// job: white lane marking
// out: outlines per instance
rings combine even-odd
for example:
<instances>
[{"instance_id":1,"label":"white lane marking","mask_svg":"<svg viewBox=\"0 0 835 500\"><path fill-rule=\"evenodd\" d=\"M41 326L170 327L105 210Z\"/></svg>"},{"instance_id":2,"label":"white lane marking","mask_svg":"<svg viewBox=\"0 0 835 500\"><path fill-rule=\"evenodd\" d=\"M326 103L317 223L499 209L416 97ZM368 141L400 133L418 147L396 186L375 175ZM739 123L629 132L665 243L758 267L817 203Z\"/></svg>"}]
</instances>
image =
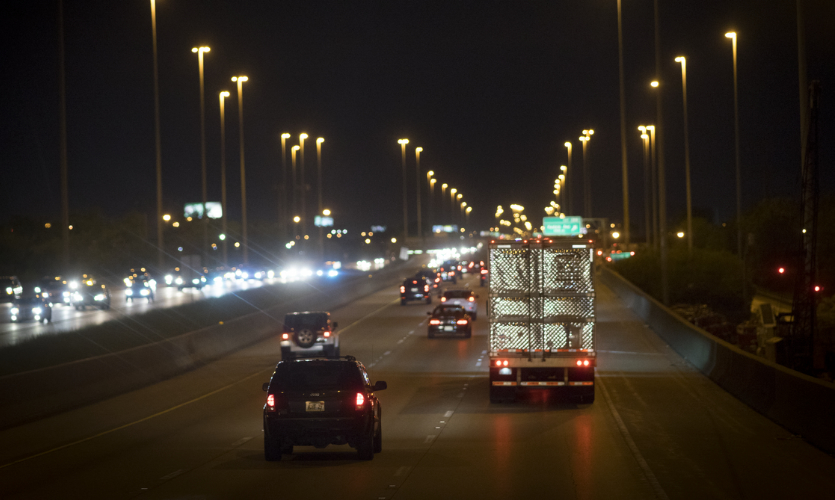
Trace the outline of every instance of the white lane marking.
<instances>
[{"instance_id":1,"label":"white lane marking","mask_svg":"<svg viewBox=\"0 0 835 500\"><path fill-rule=\"evenodd\" d=\"M445 418L449 418L453 415L454 411L452 410L448 410L444 415Z\"/></svg>"},{"instance_id":2,"label":"white lane marking","mask_svg":"<svg viewBox=\"0 0 835 500\"><path fill-rule=\"evenodd\" d=\"M437 429L441 429L441 427L439 426L434 427Z\"/></svg>"},{"instance_id":3,"label":"white lane marking","mask_svg":"<svg viewBox=\"0 0 835 500\"><path fill-rule=\"evenodd\" d=\"M626 351L604 350L596 350L596 352L610 353L615 354L641 355L645 355L662 356L666 354L657 352L636 352Z\"/></svg>"},{"instance_id":4,"label":"white lane marking","mask_svg":"<svg viewBox=\"0 0 835 500\"><path fill-rule=\"evenodd\" d=\"M413 330L409 332L409 334L413 334L414 332L414 330Z\"/></svg>"},{"instance_id":5,"label":"white lane marking","mask_svg":"<svg viewBox=\"0 0 835 500\"><path fill-rule=\"evenodd\" d=\"M435 437L435 435L428 435L426 438L424 443L431 443Z\"/></svg>"},{"instance_id":6,"label":"white lane marking","mask_svg":"<svg viewBox=\"0 0 835 500\"><path fill-rule=\"evenodd\" d=\"M457 397L459 398L463 398L465 394L462 392L458 394Z\"/></svg>"},{"instance_id":7,"label":"white lane marking","mask_svg":"<svg viewBox=\"0 0 835 500\"><path fill-rule=\"evenodd\" d=\"M440 423L443 424L446 422L442 420L441 419Z\"/></svg>"},{"instance_id":8,"label":"white lane marking","mask_svg":"<svg viewBox=\"0 0 835 500\"><path fill-rule=\"evenodd\" d=\"M401 339L397 341L397 344L402 344L404 341L404 339Z\"/></svg>"},{"instance_id":9,"label":"white lane marking","mask_svg":"<svg viewBox=\"0 0 835 500\"><path fill-rule=\"evenodd\" d=\"M180 469L168 474L167 475L160 478L160 480L165 481L167 481L183 473L183 469Z\"/></svg>"},{"instance_id":10,"label":"white lane marking","mask_svg":"<svg viewBox=\"0 0 835 500\"><path fill-rule=\"evenodd\" d=\"M391 351L387 351L382 355L385 356L391 354Z\"/></svg>"},{"instance_id":11,"label":"white lane marking","mask_svg":"<svg viewBox=\"0 0 835 500\"><path fill-rule=\"evenodd\" d=\"M395 473L395 476L399 476L403 474L405 472L409 470L409 467L407 466L400 466Z\"/></svg>"},{"instance_id":12,"label":"white lane marking","mask_svg":"<svg viewBox=\"0 0 835 500\"><path fill-rule=\"evenodd\" d=\"M232 449L242 445L243 444L252 439L252 437L244 437L231 444Z\"/></svg>"},{"instance_id":13,"label":"white lane marking","mask_svg":"<svg viewBox=\"0 0 835 500\"><path fill-rule=\"evenodd\" d=\"M648 481L652 486L655 492L657 498L664 500L670 499L669 498L642 455L612 401L601 377L596 377L597 383L600 387L607 404L624 438L632 453L645 475Z\"/></svg>"},{"instance_id":14,"label":"white lane marking","mask_svg":"<svg viewBox=\"0 0 835 500\"><path fill-rule=\"evenodd\" d=\"M476 367L480 367L482 364L481 362L477 362L475 365Z\"/></svg>"},{"instance_id":15,"label":"white lane marking","mask_svg":"<svg viewBox=\"0 0 835 500\"><path fill-rule=\"evenodd\" d=\"M468 385L468 383L466 383L465 382L464 387L467 387Z\"/></svg>"},{"instance_id":16,"label":"white lane marking","mask_svg":"<svg viewBox=\"0 0 835 500\"><path fill-rule=\"evenodd\" d=\"M339 330L340 335L344 335L346 331L368 318L374 315L396 303L400 299L395 299L395 300L366 315L347 326Z\"/></svg>"},{"instance_id":17,"label":"white lane marking","mask_svg":"<svg viewBox=\"0 0 835 500\"><path fill-rule=\"evenodd\" d=\"M488 351L487 350L483 350L482 353L482 355L487 354Z\"/></svg>"}]
</instances>

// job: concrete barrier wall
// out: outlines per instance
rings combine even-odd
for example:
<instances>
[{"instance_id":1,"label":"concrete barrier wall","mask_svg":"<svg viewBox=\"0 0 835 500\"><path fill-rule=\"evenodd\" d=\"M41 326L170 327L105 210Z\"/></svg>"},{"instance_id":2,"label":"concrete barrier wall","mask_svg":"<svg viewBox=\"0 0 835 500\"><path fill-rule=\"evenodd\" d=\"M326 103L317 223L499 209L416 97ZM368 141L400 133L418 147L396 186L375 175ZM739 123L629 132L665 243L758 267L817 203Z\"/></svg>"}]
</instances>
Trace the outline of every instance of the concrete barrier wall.
<instances>
[{"instance_id":1,"label":"concrete barrier wall","mask_svg":"<svg viewBox=\"0 0 835 500\"><path fill-rule=\"evenodd\" d=\"M285 313L300 310L333 310L387 287L396 286L405 276L414 274L425 259L413 259L408 262L398 262L379 271L370 271L371 278L363 276L305 296L277 304L269 309L159 342L119 352L32 371L0 377L0 428L7 428L155 383L184 372L279 333Z\"/></svg>"},{"instance_id":2,"label":"concrete barrier wall","mask_svg":"<svg viewBox=\"0 0 835 500\"><path fill-rule=\"evenodd\" d=\"M751 354L714 336L684 320L613 271L603 267L598 278L614 292L665 341L678 353L724 389L757 411L827 452L835 453L835 386L799 373Z\"/></svg>"}]
</instances>

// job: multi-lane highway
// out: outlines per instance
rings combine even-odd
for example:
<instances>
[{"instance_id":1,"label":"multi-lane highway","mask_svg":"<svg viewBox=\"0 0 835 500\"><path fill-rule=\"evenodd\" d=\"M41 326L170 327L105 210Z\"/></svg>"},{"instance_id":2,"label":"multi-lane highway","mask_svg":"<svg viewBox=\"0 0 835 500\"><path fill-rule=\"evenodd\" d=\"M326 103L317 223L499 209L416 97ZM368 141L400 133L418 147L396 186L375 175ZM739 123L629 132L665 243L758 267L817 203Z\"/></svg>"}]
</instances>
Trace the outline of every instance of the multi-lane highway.
<instances>
[{"instance_id":1,"label":"multi-lane highway","mask_svg":"<svg viewBox=\"0 0 835 500\"><path fill-rule=\"evenodd\" d=\"M539 393L511 405L490 405L487 395L486 320L477 320L473 339L426 338L427 304L400 305L396 286L331 312L342 327L342 354L354 354L372 370L372 380L387 380L388 389L379 393L383 411L383 452L370 462L357 461L355 451L347 447L300 448L280 462L264 462L261 430L262 382L268 380L280 352L278 339L268 340L168 381L70 412L0 432L0 498L322 498L395 499L458 498L825 498L835 492L835 460L745 406L688 366L605 287L599 287L597 401L590 405L565 404ZM480 289L479 310L484 311L486 289ZM478 289L476 277L464 280Z\"/></svg>"},{"instance_id":2,"label":"multi-lane highway","mask_svg":"<svg viewBox=\"0 0 835 500\"><path fill-rule=\"evenodd\" d=\"M111 306L109 310L94 309L89 307L83 311L78 311L73 307L57 304L53 306L52 321L45 324L33 321L14 323L10 321L10 303L0 304L0 347L15 344L41 335L73 331L83 327L99 324L123 316L143 313L156 308L167 308L209 298L268 285L289 285L299 287L314 286L318 288L322 284L317 282L336 283L356 275L355 271L347 271L336 278L312 278L314 285L309 285L304 281L288 281L276 278L264 281L252 280L228 280L199 289L187 288L181 291L174 287L157 286L154 303L142 298L127 303L123 287L112 289Z\"/></svg>"}]
</instances>

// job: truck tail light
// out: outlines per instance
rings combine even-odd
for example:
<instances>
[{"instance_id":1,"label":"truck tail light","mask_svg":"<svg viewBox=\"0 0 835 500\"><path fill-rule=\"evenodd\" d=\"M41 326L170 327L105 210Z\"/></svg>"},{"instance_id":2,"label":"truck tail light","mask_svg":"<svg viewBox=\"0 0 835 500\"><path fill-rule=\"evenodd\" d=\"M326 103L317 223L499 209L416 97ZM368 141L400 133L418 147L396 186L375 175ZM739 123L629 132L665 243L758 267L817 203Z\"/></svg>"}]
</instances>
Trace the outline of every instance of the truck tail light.
<instances>
[{"instance_id":1,"label":"truck tail light","mask_svg":"<svg viewBox=\"0 0 835 500\"><path fill-rule=\"evenodd\" d=\"M431 319L429 322L430 325L440 325L440 323L441 323L439 319Z\"/></svg>"},{"instance_id":2,"label":"truck tail light","mask_svg":"<svg viewBox=\"0 0 835 500\"><path fill-rule=\"evenodd\" d=\"M400 293L405 293L405 286L401 286L400 289Z\"/></svg>"},{"instance_id":3,"label":"truck tail light","mask_svg":"<svg viewBox=\"0 0 835 500\"><path fill-rule=\"evenodd\" d=\"M357 393L356 398L356 405L358 410L363 408L365 402L365 398L363 394L361 393Z\"/></svg>"},{"instance_id":4,"label":"truck tail light","mask_svg":"<svg viewBox=\"0 0 835 500\"><path fill-rule=\"evenodd\" d=\"M441 302L445 302L447 299L447 297L441 297Z\"/></svg>"},{"instance_id":5,"label":"truck tail light","mask_svg":"<svg viewBox=\"0 0 835 500\"><path fill-rule=\"evenodd\" d=\"M267 410L273 412L275 411L275 398L274 394L269 394L266 402Z\"/></svg>"},{"instance_id":6,"label":"truck tail light","mask_svg":"<svg viewBox=\"0 0 835 500\"><path fill-rule=\"evenodd\" d=\"M496 365L497 367L504 366L508 366L508 361L506 360L496 360Z\"/></svg>"},{"instance_id":7,"label":"truck tail light","mask_svg":"<svg viewBox=\"0 0 835 500\"><path fill-rule=\"evenodd\" d=\"M475 297L471 296L468 299L469 302L473 302L475 301Z\"/></svg>"},{"instance_id":8,"label":"truck tail light","mask_svg":"<svg viewBox=\"0 0 835 500\"><path fill-rule=\"evenodd\" d=\"M282 336L282 340L289 340L289 333L283 333Z\"/></svg>"},{"instance_id":9,"label":"truck tail light","mask_svg":"<svg viewBox=\"0 0 835 500\"><path fill-rule=\"evenodd\" d=\"M468 320L464 319L457 320L457 325L464 325L468 324Z\"/></svg>"},{"instance_id":10,"label":"truck tail light","mask_svg":"<svg viewBox=\"0 0 835 500\"><path fill-rule=\"evenodd\" d=\"M577 366L588 367L590 363L589 360L577 360L576 362Z\"/></svg>"}]
</instances>

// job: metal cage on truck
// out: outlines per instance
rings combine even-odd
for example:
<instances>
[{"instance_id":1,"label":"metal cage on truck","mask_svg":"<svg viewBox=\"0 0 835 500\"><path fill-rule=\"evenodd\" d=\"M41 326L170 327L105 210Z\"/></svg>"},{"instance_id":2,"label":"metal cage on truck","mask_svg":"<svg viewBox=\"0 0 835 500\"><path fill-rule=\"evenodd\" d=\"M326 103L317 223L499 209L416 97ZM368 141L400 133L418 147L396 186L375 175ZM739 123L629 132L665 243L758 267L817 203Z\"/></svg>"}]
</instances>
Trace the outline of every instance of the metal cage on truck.
<instances>
[{"instance_id":1,"label":"metal cage on truck","mask_svg":"<svg viewBox=\"0 0 835 500\"><path fill-rule=\"evenodd\" d=\"M594 250L592 241L572 238L555 240L492 241L489 246L489 266L491 277L489 288L488 318L489 322L490 392L491 402L513 401L518 390L537 388L558 389L577 402L592 402L594 398L595 336L595 294L593 274Z\"/></svg>"}]
</instances>

